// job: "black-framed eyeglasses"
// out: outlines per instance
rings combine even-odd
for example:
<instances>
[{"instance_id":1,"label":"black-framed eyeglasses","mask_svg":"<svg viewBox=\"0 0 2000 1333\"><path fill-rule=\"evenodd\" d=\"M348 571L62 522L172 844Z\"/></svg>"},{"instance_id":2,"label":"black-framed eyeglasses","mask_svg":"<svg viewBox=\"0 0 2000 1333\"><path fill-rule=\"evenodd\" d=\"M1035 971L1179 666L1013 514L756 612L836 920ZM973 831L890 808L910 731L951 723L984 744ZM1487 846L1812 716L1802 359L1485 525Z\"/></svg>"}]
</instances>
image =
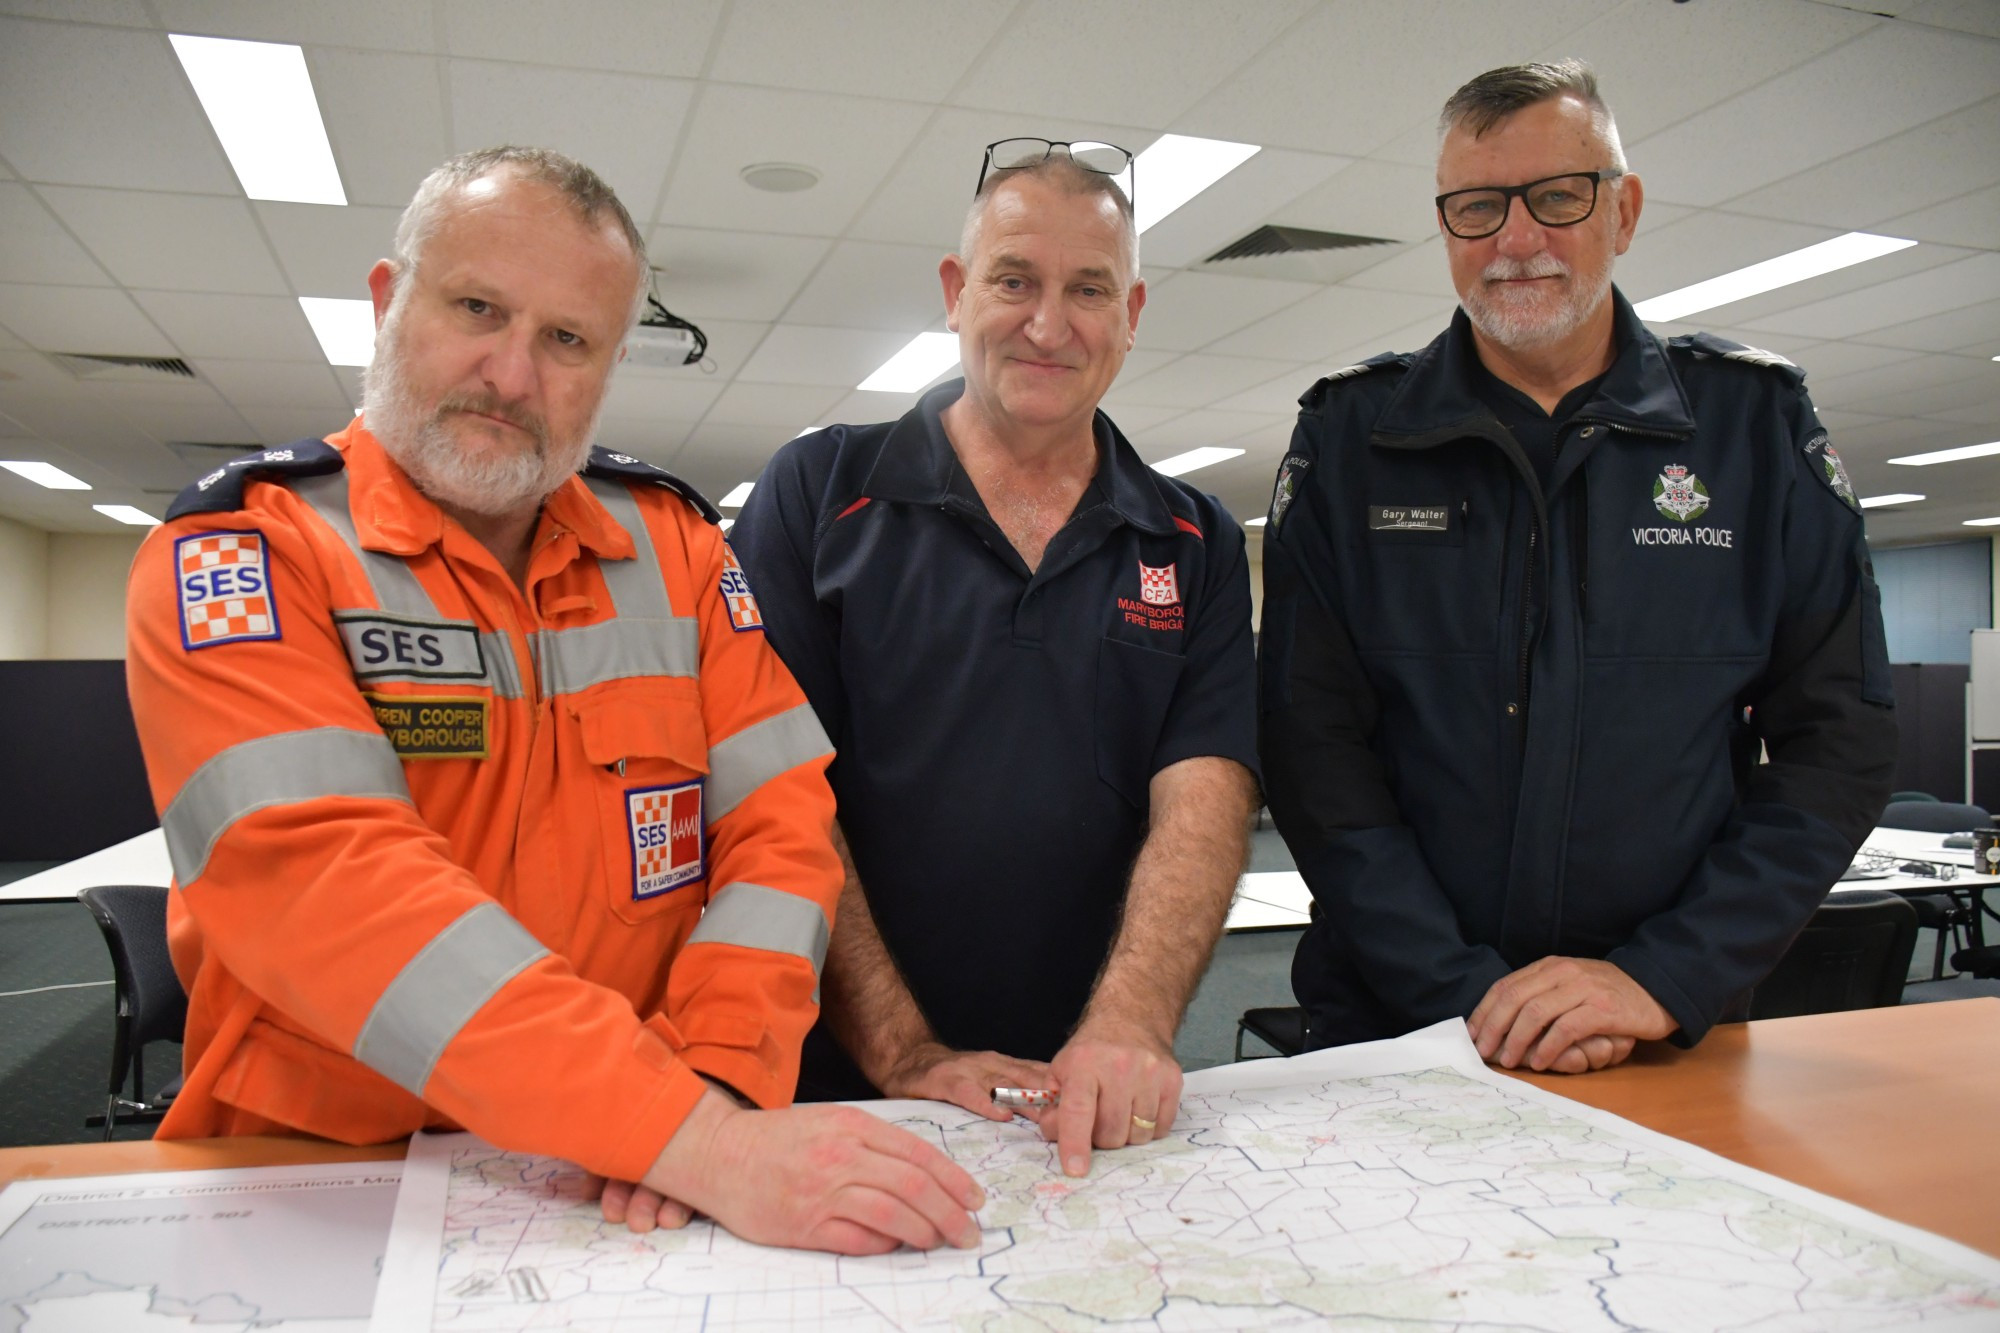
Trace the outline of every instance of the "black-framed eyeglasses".
<instances>
[{"instance_id":1,"label":"black-framed eyeglasses","mask_svg":"<svg viewBox=\"0 0 2000 1333\"><path fill-rule=\"evenodd\" d=\"M1098 141L1052 141L1041 138L1020 137L1000 140L987 145L975 193L976 198L990 172L1020 169L1040 164L1060 149L1080 168L1114 177L1127 171L1134 161L1134 154L1120 146ZM1136 180L1127 183L1127 197L1135 202Z\"/></svg>"},{"instance_id":2,"label":"black-framed eyeglasses","mask_svg":"<svg viewBox=\"0 0 2000 1333\"><path fill-rule=\"evenodd\" d=\"M1594 212L1600 182L1618 179L1624 172L1617 169L1563 174L1539 179L1518 186L1469 188L1438 195L1435 202L1445 227L1452 235L1462 239L1477 239L1492 235L1504 227L1512 199L1520 197L1533 220L1546 227L1571 227L1588 219Z\"/></svg>"}]
</instances>

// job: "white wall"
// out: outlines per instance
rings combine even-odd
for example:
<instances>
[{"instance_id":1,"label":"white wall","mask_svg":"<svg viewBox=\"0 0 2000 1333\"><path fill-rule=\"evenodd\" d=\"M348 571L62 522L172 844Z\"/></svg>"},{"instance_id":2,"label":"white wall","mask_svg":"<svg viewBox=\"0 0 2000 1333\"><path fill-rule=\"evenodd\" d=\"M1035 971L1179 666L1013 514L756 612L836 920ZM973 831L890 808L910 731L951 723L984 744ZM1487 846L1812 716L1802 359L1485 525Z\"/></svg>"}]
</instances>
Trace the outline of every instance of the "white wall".
<instances>
[{"instance_id":1,"label":"white wall","mask_svg":"<svg viewBox=\"0 0 2000 1333\"><path fill-rule=\"evenodd\" d=\"M49 533L0 517L0 660L40 659L47 656Z\"/></svg>"},{"instance_id":2,"label":"white wall","mask_svg":"<svg viewBox=\"0 0 2000 1333\"><path fill-rule=\"evenodd\" d=\"M0 659L121 659L124 655L125 586L128 570L145 534L95 534L47 533L7 519L0 519Z\"/></svg>"}]
</instances>

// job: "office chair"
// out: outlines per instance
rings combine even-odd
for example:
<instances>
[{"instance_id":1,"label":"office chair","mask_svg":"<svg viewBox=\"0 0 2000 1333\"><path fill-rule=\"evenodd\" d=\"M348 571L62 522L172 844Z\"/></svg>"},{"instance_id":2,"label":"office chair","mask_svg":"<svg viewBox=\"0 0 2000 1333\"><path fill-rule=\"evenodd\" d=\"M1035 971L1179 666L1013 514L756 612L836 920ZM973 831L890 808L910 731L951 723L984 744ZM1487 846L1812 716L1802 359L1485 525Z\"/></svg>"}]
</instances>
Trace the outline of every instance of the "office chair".
<instances>
[{"instance_id":1,"label":"office chair","mask_svg":"<svg viewBox=\"0 0 2000 1333\"><path fill-rule=\"evenodd\" d=\"M115 980L116 1018L109 1089L103 1115L88 1117L86 1126L103 1124L107 1141L118 1123L153 1123L161 1119L182 1085L178 1074L150 1102L145 1098L143 1047L155 1040L182 1041L187 1015L187 998L171 963L166 936L167 889L155 886L98 886L85 889L78 896L96 920L111 954ZM129 1077L131 1096L124 1095Z\"/></svg>"},{"instance_id":2,"label":"office chair","mask_svg":"<svg viewBox=\"0 0 2000 1333\"><path fill-rule=\"evenodd\" d=\"M1890 803L1917 802L1939 802L1939 798L1927 792L1910 790L1893 792L1890 797Z\"/></svg>"},{"instance_id":3,"label":"office chair","mask_svg":"<svg viewBox=\"0 0 2000 1333\"><path fill-rule=\"evenodd\" d=\"M1868 891L1833 895L1817 910L1770 975L1753 990L1749 1018L1759 1019L1899 1005L1918 930L1918 915L1911 903L1894 893Z\"/></svg>"},{"instance_id":4,"label":"office chair","mask_svg":"<svg viewBox=\"0 0 2000 1333\"><path fill-rule=\"evenodd\" d=\"M1298 1055L1305 1047L1305 1021L1303 1008L1297 1007L1263 1007L1250 1009L1244 1012L1237 1025L1234 1059L1239 1062L1244 1059L1243 1045L1245 1034L1255 1035L1283 1056Z\"/></svg>"},{"instance_id":5,"label":"office chair","mask_svg":"<svg viewBox=\"0 0 2000 1333\"><path fill-rule=\"evenodd\" d=\"M1975 805L1928 800L1891 800L1877 821L1878 827L1950 834L1992 827L1992 818L1986 810Z\"/></svg>"}]
</instances>

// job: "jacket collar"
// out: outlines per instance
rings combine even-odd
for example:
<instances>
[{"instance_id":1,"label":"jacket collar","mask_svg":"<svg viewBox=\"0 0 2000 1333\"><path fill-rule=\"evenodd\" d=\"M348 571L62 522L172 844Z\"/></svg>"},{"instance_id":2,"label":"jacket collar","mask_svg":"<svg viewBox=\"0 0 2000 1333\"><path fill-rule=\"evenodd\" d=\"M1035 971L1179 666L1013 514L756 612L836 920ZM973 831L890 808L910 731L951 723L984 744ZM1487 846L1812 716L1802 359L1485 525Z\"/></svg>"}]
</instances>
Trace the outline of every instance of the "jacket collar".
<instances>
[{"instance_id":1,"label":"jacket collar","mask_svg":"<svg viewBox=\"0 0 2000 1333\"><path fill-rule=\"evenodd\" d=\"M411 557L444 540L446 514L420 490L366 427L363 417L356 417L343 431L328 437L328 442L343 452L349 479L350 507L359 543L365 549ZM629 558L636 552L633 541L578 477L570 477L543 503L535 545L539 546L548 529L574 532L581 546L604 558Z\"/></svg>"},{"instance_id":2,"label":"jacket collar","mask_svg":"<svg viewBox=\"0 0 2000 1333\"><path fill-rule=\"evenodd\" d=\"M965 381L954 378L927 392L913 409L892 425L863 486L864 497L940 507L953 495L977 503L976 490L964 472L941 421L941 413L961 396ZM1108 416L1100 410L1094 413L1093 428L1099 454L1098 482L1115 512L1129 525L1153 534L1172 534L1177 527L1160 488L1161 480L1136 452Z\"/></svg>"},{"instance_id":3,"label":"jacket collar","mask_svg":"<svg viewBox=\"0 0 2000 1333\"><path fill-rule=\"evenodd\" d=\"M1492 416L1476 392L1477 354L1469 320L1462 308L1456 311L1447 330L1416 356L1377 421L1371 440L1387 447L1420 448L1467 434L1489 434ZM1647 330L1621 292L1612 287L1614 335L1621 350L1595 393L1574 415L1651 433L1689 434L1696 425L1684 391L1660 340Z\"/></svg>"}]
</instances>

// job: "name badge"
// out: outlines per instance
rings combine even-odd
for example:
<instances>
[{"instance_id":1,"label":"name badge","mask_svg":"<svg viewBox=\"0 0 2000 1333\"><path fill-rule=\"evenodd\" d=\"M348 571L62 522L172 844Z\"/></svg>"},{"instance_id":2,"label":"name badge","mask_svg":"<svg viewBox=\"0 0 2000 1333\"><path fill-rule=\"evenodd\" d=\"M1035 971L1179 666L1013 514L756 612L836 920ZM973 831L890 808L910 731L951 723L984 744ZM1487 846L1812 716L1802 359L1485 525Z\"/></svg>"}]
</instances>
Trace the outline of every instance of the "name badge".
<instances>
[{"instance_id":1,"label":"name badge","mask_svg":"<svg viewBox=\"0 0 2000 1333\"><path fill-rule=\"evenodd\" d=\"M400 759L487 758L489 750L488 701L482 698L367 695L376 719Z\"/></svg>"},{"instance_id":2,"label":"name badge","mask_svg":"<svg viewBox=\"0 0 2000 1333\"><path fill-rule=\"evenodd\" d=\"M1371 505L1368 510L1369 530L1379 532L1450 533L1452 526L1452 510L1446 505L1405 505L1397 506Z\"/></svg>"}]
</instances>

